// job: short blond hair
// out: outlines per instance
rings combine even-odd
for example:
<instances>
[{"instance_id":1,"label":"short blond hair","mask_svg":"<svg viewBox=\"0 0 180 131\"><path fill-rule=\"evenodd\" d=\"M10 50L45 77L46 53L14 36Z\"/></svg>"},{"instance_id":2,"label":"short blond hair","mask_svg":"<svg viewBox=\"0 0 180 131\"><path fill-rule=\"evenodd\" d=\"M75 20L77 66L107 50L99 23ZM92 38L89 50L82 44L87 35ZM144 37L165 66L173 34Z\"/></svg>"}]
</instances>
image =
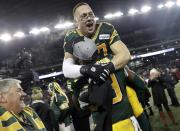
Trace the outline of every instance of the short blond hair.
<instances>
[{"instance_id":1,"label":"short blond hair","mask_svg":"<svg viewBox=\"0 0 180 131\"><path fill-rule=\"evenodd\" d=\"M84 2L79 2L81 3L76 4L73 9L73 13L72 11L74 17L75 11L76 13L77 8L83 5L88 5L88 6L90 5Z\"/></svg>"},{"instance_id":2,"label":"short blond hair","mask_svg":"<svg viewBox=\"0 0 180 131\"><path fill-rule=\"evenodd\" d=\"M43 92L41 88L39 87L33 87L32 90L32 95L31 96L32 100L42 100L43 98Z\"/></svg>"},{"instance_id":3,"label":"short blond hair","mask_svg":"<svg viewBox=\"0 0 180 131\"><path fill-rule=\"evenodd\" d=\"M150 70L150 76L153 76L155 78L160 76L160 72L156 69L154 68Z\"/></svg>"}]
</instances>

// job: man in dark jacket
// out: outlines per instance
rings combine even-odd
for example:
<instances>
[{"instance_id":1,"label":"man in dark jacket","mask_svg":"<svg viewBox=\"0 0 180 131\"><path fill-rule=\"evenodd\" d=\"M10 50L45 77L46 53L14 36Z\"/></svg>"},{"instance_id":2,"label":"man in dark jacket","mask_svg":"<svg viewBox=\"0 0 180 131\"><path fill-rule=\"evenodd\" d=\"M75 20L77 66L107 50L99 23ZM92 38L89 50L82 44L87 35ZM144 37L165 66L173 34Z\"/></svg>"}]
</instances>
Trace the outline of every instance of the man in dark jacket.
<instances>
[{"instance_id":1,"label":"man in dark jacket","mask_svg":"<svg viewBox=\"0 0 180 131\"><path fill-rule=\"evenodd\" d=\"M55 122L55 118L54 113L48 104L43 101L43 96L42 89L39 87L34 87L32 90L32 96L31 94L32 102L31 107L34 109L39 116L43 122L47 130L48 131L59 131L59 127L58 123Z\"/></svg>"},{"instance_id":2,"label":"man in dark jacket","mask_svg":"<svg viewBox=\"0 0 180 131\"><path fill-rule=\"evenodd\" d=\"M170 71L168 70L170 69L166 69L165 73L162 77L164 80L164 86L166 87L167 91L172 103L171 105L174 106L178 107L179 106L180 106L179 102L176 95L174 88L176 83L176 81L173 77Z\"/></svg>"},{"instance_id":3,"label":"man in dark jacket","mask_svg":"<svg viewBox=\"0 0 180 131\"><path fill-rule=\"evenodd\" d=\"M163 109L162 104L166 110L169 117L174 125L178 125L177 124L175 120L174 116L168 105L168 103L167 99L164 89L163 81L164 82L161 76L159 71L154 68L150 71L150 78L148 82L148 86L151 87L152 92L153 100L154 103L157 107L159 111L160 118L162 121L165 127L167 127L167 120L165 116L165 112L164 114Z\"/></svg>"}]
</instances>

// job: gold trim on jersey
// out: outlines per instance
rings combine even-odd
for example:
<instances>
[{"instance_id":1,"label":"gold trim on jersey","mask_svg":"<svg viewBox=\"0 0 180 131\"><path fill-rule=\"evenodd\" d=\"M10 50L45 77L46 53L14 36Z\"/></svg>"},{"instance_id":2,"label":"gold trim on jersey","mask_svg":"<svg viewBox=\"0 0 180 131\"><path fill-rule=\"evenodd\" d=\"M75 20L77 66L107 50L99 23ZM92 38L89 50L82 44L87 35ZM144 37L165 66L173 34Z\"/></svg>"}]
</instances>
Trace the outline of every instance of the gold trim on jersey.
<instances>
[{"instance_id":1,"label":"gold trim on jersey","mask_svg":"<svg viewBox=\"0 0 180 131\"><path fill-rule=\"evenodd\" d=\"M95 33L91 38L91 39L95 41L96 40L100 30L100 28L102 25L102 23L100 23Z\"/></svg>"},{"instance_id":2,"label":"gold trim on jersey","mask_svg":"<svg viewBox=\"0 0 180 131\"><path fill-rule=\"evenodd\" d=\"M114 30L110 38L110 44L111 46L112 42L114 39L118 34L116 30Z\"/></svg>"},{"instance_id":3,"label":"gold trim on jersey","mask_svg":"<svg viewBox=\"0 0 180 131\"><path fill-rule=\"evenodd\" d=\"M81 36L84 36L80 31L79 29L75 29L77 33Z\"/></svg>"},{"instance_id":4,"label":"gold trim on jersey","mask_svg":"<svg viewBox=\"0 0 180 131\"><path fill-rule=\"evenodd\" d=\"M123 96L122 95L121 88L120 90L120 85L119 85L116 77L115 74L112 74L110 75L112 80L112 85L111 83L112 87L113 91L114 90L116 96L113 98L113 104L115 104L121 101Z\"/></svg>"}]
</instances>

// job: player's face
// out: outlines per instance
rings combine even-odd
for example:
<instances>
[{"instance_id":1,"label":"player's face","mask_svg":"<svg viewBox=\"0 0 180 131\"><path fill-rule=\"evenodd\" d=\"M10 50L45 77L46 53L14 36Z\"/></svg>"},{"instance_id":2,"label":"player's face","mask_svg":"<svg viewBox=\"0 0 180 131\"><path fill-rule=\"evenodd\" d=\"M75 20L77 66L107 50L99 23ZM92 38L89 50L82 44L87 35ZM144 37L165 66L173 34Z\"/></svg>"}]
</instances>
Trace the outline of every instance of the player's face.
<instances>
[{"instance_id":1,"label":"player's face","mask_svg":"<svg viewBox=\"0 0 180 131\"><path fill-rule=\"evenodd\" d=\"M91 8L87 5L83 5L77 8L74 16L77 23L78 28L83 34L83 35L87 36L91 36L95 31L95 24L96 26L95 16Z\"/></svg>"}]
</instances>

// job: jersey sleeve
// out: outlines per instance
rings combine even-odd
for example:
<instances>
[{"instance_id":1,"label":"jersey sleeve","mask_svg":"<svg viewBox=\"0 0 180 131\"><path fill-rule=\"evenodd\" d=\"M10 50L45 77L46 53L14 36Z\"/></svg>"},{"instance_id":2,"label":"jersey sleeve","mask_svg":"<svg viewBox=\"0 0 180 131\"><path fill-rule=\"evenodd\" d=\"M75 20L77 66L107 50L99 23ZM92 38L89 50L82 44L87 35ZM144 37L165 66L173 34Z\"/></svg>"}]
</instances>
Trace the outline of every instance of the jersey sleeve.
<instances>
[{"instance_id":1,"label":"jersey sleeve","mask_svg":"<svg viewBox=\"0 0 180 131\"><path fill-rule=\"evenodd\" d=\"M109 31L111 31L110 34L110 39L109 44L111 45L117 41L121 40L120 39L120 37L117 31L114 27L113 25L110 25L111 30Z\"/></svg>"},{"instance_id":2,"label":"jersey sleeve","mask_svg":"<svg viewBox=\"0 0 180 131\"><path fill-rule=\"evenodd\" d=\"M64 39L64 52L69 52L67 53L73 54L73 36L71 32L69 33L67 33Z\"/></svg>"}]
</instances>

